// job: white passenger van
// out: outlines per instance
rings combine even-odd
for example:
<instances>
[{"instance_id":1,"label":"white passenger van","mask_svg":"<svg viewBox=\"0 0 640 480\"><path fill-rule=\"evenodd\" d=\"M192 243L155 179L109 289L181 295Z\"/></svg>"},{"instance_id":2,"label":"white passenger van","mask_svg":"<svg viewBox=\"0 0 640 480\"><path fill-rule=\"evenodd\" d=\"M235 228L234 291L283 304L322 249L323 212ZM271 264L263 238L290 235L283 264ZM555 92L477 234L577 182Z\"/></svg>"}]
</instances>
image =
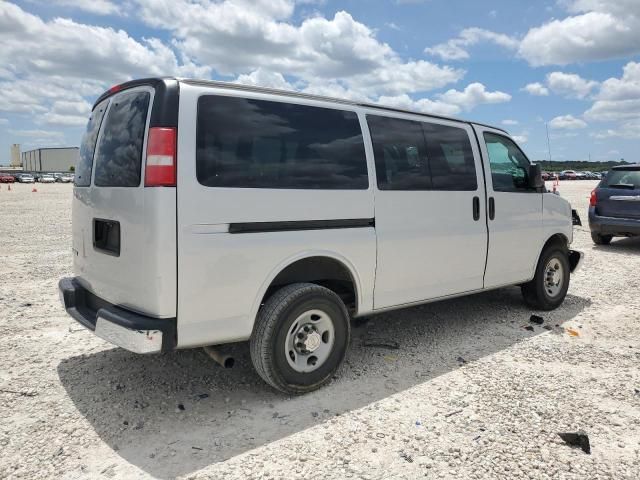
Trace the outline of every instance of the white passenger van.
<instances>
[{"instance_id":1,"label":"white passenger van","mask_svg":"<svg viewBox=\"0 0 640 480\"><path fill-rule=\"evenodd\" d=\"M350 338L350 318L513 285L521 286L525 301L535 309L552 310L564 302L571 274L583 257L569 248L572 238L572 217L569 202L545 190L538 166L532 165L514 141L502 130L470 122L373 105L219 82L161 78L131 81L108 90L95 103L82 144L75 179L73 206L73 249L75 277L60 280L60 294L68 314L103 339L136 353L160 352L249 340L252 362L262 379L277 389L291 394L312 391L328 381L343 362Z\"/></svg>"}]
</instances>

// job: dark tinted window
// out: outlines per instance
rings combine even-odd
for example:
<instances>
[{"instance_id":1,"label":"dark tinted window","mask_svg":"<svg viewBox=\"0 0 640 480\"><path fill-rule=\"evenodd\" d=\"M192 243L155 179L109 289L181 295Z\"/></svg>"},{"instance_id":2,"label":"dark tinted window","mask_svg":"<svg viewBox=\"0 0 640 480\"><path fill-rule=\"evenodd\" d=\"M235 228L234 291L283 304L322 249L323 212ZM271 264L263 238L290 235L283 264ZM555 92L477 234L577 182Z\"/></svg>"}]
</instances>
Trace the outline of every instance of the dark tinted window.
<instances>
[{"instance_id":1,"label":"dark tinted window","mask_svg":"<svg viewBox=\"0 0 640 480\"><path fill-rule=\"evenodd\" d=\"M526 157L515 143L507 137L487 132L484 136L488 153L493 186L493 191L514 192L534 192L537 190L529 188L528 175L528 171L530 163Z\"/></svg>"},{"instance_id":2,"label":"dark tinted window","mask_svg":"<svg viewBox=\"0 0 640 480\"><path fill-rule=\"evenodd\" d=\"M431 178L427 162L427 150L422 129L421 122L378 116L367 116L367 121L372 139L376 167L377 183L380 190L428 190L432 188Z\"/></svg>"},{"instance_id":3,"label":"dark tinted window","mask_svg":"<svg viewBox=\"0 0 640 480\"><path fill-rule=\"evenodd\" d=\"M600 187L609 188L611 187L616 188L640 189L640 170L610 170L601 182Z\"/></svg>"},{"instance_id":4,"label":"dark tinted window","mask_svg":"<svg viewBox=\"0 0 640 480\"><path fill-rule=\"evenodd\" d=\"M132 92L118 95L112 99L110 108L105 119L101 138L96 152L94 185L98 186L113 187L134 187L140 185L142 152L146 122L150 96L149 92Z\"/></svg>"},{"instance_id":5,"label":"dark tinted window","mask_svg":"<svg viewBox=\"0 0 640 480\"><path fill-rule=\"evenodd\" d=\"M473 152L468 134L464 129L428 123L378 116L366 116L373 142L378 187L382 190L477 190L477 180Z\"/></svg>"},{"instance_id":6,"label":"dark tinted window","mask_svg":"<svg viewBox=\"0 0 640 480\"><path fill-rule=\"evenodd\" d=\"M103 117L109 101L110 100L106 99L98 105L92 112L84 134L81 143L78 163L75 170L75 178L74 182L76 186L90 186L93 160L97 137Z\"/></svg>"},{"instance_id":7,"label":"dark tinted window","mask_svg":"<svg viewBox=\"0 0 640 480\"><path fill-rule=\"evenodd\" d=\"M308 189L368 189L367 167L362 134L357 116L352 112L276 102L210 95L201 97L198 102L196 172L199 183L212 187Z\"/></svg>"},{"instance_id":8,"label":"dark tinted window","mask_svg":"<svg viewBox=\"0 0 640 480\"><path fill-rule=\"evenodd\" d=\"M459 128L428 123L422 123L427 145L427 155L431 174L433 190L473 191L477 189L477 180L475 164L470 139L466 130Z\"/></svg>"}]
</instances>

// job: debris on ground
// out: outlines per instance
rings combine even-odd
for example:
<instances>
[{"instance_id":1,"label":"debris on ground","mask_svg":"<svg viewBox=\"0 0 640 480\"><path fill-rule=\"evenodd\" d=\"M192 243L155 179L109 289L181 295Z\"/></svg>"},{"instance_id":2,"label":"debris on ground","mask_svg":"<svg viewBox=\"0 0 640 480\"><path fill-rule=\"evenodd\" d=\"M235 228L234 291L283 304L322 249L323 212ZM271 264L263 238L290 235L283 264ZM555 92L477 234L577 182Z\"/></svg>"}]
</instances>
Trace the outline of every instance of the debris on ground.
<instances>
[{"instance_id":1,"label":"debris on ground","mask_svg":"<svg viewBox=\"0 0 640 480\"><path fill-rule=\"evenodd\" d=\"M400 453L400 457L404 459L405 461L409 463L413 463L413 457L409 454L405 452L401 451Z\"/></svg>"},{"instance_id":2,"label":"debris on ground","mask_svg":"<svg viewBox=\"0 0 640 480\"><path fill-rule=\"evenodd\" d=\"M544 329L549 331L553 330L553 327L552 327L548 325L544 325L543 327Z\"/></svg>"},{"instance_id":3,"label":"debris on ground","mask_svg":"<svg viewBox=\"0 0 640 480\"><path fill-rule=\"evenodd\" d=\"M28 397L32 397L37 395L37 393L35 392L22 391L18 391L6 389L0 389L0 393L6 393L18 395Z\"/></svg>"},{"instance_id":4,"label":"debris on ground","mask_svg":"<svg viewBox=\"0 0 640 480\"><path fill-rule=\"evenodd\" d=\"M196 396L200 399L205 399L209 397L209 394L205 393L203 393Z\"/></svg>"},{"instance_id":5,"label":"debris on ground","mask_svg":"<svg viewBox=\"0 0 640 480\"><path fill-rule=\"evenodd\" d=\"M462 409L458 409L460 410L453 411L446 414L443 416L447 417L447 418L452 416L463 412L463 410Z\"/></svg>"},{"instance_id":6,"label":"debris on ground","mask_svg":"<svg viewBox=\"0 0 640 480\"><path fill-rule=\"evenodd\" d=\"M536 315L531 315L529 320L530 322L538 325L542 325L544 322L544 321L543 317Z\"/></svg>"},{"instance_id":7,"label":"debris on ground","mask_svg":"<svg viewBox=\"0 0 640 480\"><path fill-rule=\"evenodd\" d=\"M456 359L457 362L461 364L465 364L467 363L467 359L466 361L462 356L458 356Z\"/></svg>"},{"instance_id":8,"label":"debris on ground","mask_svg":"<svg viewBox=\"0 0 640 480\"><path fill-rule=\"evenodd\" d=\"M529 325L528 325L523 328L526 330L531 331L535 331L533 326Z\"/></svg>"},{"instance_id":9,"label":"debris on ground","mask_svg":"<svg viewBox=\"0 0 640 480\"><path fill-rule=\"evenodd\" d=\"M581 448L585 453L590 454L591 452L590 444L588 435L580 430L579 432L563 433L558 433L561 439L568 445L577 448Z\"/></svg>"},{"instance_id":10,"label":"debris on ground","mask_svg":"<svg viewBox=\"0 0 640 480\"><path fill-rule=\"evenodd\" d=\"M565 328L566 333L570 336L575 337L579 337L580 335L581 334L577 331L571 328Z\"/></svg>"},{"instance_id":11,"label":"debris on ground","mask_svg":"<svg viewBox=\"0 0 640 480\"><path fill-rule=\"evenodd\" d=\"M185 410L185 406L182 404L178 404L177 407L177 411L183 411Z\"/></svg>"},{"instance_id":12,"label":"debris on ground","mask_svg":"<svg viewBox=\"0 0 640 480\"><path fill-rule=\"evenodd\" d=\"M400 347L399 343L395 341L391 340L377 339L372 339L368 340L363 340L363 347L378 347L392 349L399 349Z\"/></svg>"}]
</instances>

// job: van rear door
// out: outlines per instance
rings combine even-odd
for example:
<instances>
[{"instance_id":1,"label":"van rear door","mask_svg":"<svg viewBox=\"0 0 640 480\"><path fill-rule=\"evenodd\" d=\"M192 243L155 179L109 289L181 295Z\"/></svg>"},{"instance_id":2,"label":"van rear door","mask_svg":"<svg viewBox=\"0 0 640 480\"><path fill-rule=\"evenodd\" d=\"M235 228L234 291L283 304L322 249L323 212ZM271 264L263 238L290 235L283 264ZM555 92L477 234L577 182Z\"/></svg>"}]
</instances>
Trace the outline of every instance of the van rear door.
<instances>
[{"instance_id":1,"label":"van rear door","mask_svg":"<svg viewBox=\"0 0 640 480\"><path fill-rule=\"evenodd\" d=\"M73 203L73 235L74 269L78 280L83 286L102 299L124 308L158 318L176 317L176 187L145 188L145 169L148 133L150 128L159 126L175 128L175 125L156 125L159 121L158 109L166 108L166 85L160 89L152 83L133 82L133 85L126 84L101 97L94 109L82 142L79 164L76 173Z\"/></svg>"}]
</instances>

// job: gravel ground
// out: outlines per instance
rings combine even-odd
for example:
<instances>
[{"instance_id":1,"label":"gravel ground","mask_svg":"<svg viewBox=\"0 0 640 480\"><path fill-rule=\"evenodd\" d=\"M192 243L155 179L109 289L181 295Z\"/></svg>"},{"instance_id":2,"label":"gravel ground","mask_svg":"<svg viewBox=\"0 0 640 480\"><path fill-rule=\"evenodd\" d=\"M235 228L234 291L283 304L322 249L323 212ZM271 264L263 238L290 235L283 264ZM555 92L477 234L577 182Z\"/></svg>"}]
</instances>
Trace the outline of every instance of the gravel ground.
<instances>
[{"instance_id":1,"label":"gravel ground","mask_svg":"<svg viewBox=\"0 0 640 480\"><path fill-rule=\"evenodd\" d=\"M138 356L105 343L69 319L58 302L57 279L71 273L70 236L71 185L38 185L34 194L30 185L1 186L0 196L0 478L344 478L487 478L638 479L640 458L640 239L617 239L608 247L593 246L586 225L586 207L593 182L564 182L559 189L579 211L586 226L576 228L574 247L586 252L585 266L574 276L565 304L555 311L542 313L545 324L528 331L530 311L523 305L517 287L375 316L366 324L355 327L351 349L341 375L326 388L302 397L288 398L273 392L253 373L246 344L232 346L239 360L231 371L218 367L198 349L159 356ZM590 436L591 455L565 445L556 433L582 430ZM364 337L398 341L399 350L362 346Z\"/></svg>"}]
</instances>

